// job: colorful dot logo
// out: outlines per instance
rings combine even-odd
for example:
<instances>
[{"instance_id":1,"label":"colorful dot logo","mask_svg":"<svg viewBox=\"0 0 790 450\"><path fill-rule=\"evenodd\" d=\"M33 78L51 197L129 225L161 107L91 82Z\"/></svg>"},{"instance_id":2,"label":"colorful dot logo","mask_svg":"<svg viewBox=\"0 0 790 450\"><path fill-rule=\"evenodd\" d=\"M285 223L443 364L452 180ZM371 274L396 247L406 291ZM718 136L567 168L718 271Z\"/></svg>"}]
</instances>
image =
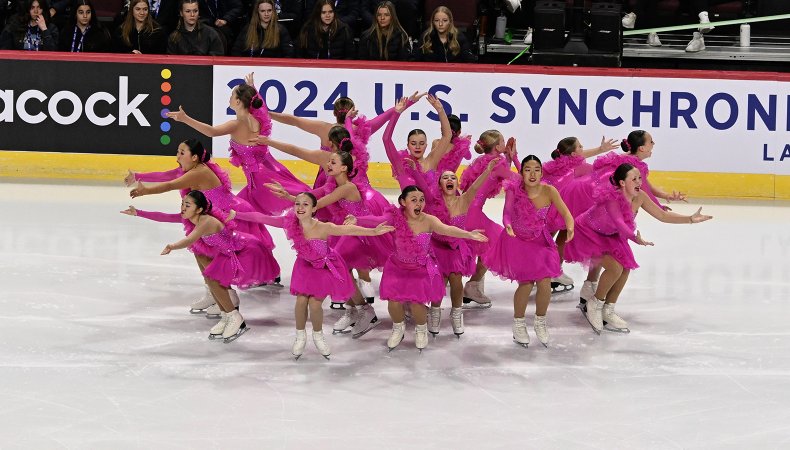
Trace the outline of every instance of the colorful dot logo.
<instances>
[{"instance_id":1,"label":"colorful dot logo","mask_svg":"<svg viewBox=\"0 0 790 450\"><path fill-rule=\"evenodd\" d=\"M167 134L171 128L171 124L168 120L167 115L170 111L168 107L171 103L171 98L169 94L172 89L172 85L169 81L172 75L171 69L163 69L161 72L161 76L164 81L161 84L162 97L161 98L161 103L163 107L161 111L161 116L163 120L159 127L163 134L160 138L160 143L163 145L169 145L171 141L171 137Z\"/></svg>"}]
</instances>

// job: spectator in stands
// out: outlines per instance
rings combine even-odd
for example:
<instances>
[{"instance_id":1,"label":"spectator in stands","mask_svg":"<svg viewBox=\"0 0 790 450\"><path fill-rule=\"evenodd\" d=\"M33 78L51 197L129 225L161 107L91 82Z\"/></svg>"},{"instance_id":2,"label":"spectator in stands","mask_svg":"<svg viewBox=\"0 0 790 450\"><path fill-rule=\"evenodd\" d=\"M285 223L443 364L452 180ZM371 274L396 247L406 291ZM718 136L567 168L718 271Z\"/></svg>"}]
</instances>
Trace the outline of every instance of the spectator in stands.
<instances>
[{"instance_id":1,"label":"spectator in stands","mask_svg":"<svg viewBox=\"0 0 790 450\"><path fill-rule=\"evenodd\" d=\"M411 41L399 21L396 13L394 4L390 1L379 2L376 12L376 22L362 34L359 45L358 57L363 60L404 61L411 59Z\"/></svg>"},{"instance_id":2,"label":"spectator in stands","mask_svg":"<svg viewBox=\"0 0 790 450\"><path fill-rule=\"evenodd\" d=\"M447 7L439 6L432 13L428 29L423 33L421 46L415 51L417 59L429 62L474 62L475 58L465 35L458 32L453 23L452 13Z\"/></svg>"},{"instance_id":3,"label":"spectator in stands","mask_svg":"<svg viewBox=\"0 0 790 450\"><path fill-rule=\"evenodd\" d=\"M215 29L221 33L226 52L233 43L235 39L243 13L243 8L241 0L198 0L200 12L200 21L204 24Z\"/></svg>"},{"instance_id":4,"label":"spectator in stands","mask_svg":"<svg viewBox=\"0 0 790 450\"><path fill-rule=\"evenodd\" d=\"M357 23L360 17L360 0L334 0L331 2L337 19L349 26L352 30L357 27ZM315 5L324 2L313 0L305 0L305 11L314 11Z\"/></svg>"},{"instance_id":5,"label":"spectator in stands","mask_svg":"<svg viewBox=\"0 0 790 450\"><path fill-rule=\"evenodd\" d=\"M355 55L353 38L350 28L336 17L333 0L317 0L309 18L302 27L299 38L299 53L301 57L315 59L353 59Z\"/></svg>"},{"instance_id":6,"label":"spectator in stands","mask_svg":"<svg viewBox=\"0 0 790 450\"><path fill-rule=\"evenodd\" d=\"M294 51L292 40L285 26L279 24L277 12L275 8L275 0L257 0L251 14L251 20L242 30L237 38L230 55L237 56L264 57L293 57Z\"/></svg>"},{"instance_id":7,"label":"spectator in stands","mask_svg":"<svg viewBox=\"0 0 790 450\"><path fill-rule=\"evenodd\" d=\"M0 49L40 51L56 51L58 44L58 31L56 26L51 23L49 7L46 0L25 0L16 16L12 17L0 35Z\"/></svg>"},{"instance_id":8,"label":"spectator in stands","mask_svg":"<svg viewBox=\"0 0 790 450\"><path fill-rule=\"evenodd\" d=\"M113 51L120 53L149 54L164 54L166 50L166 36L162 27L151 17L148 0L131 0L130 5L131 13L127 14L123 22L116 30L113 41Z\"/></svg>"},{"instance_id":9,"label":"spectator in stands","mask_svg":"<svg viewBox=\"0 0 790 450\"><path fill-rule=\"evenodd\" d=\"M225 53L223 44L219 33L211 27L201 25L199 21L199 11L198 0L181 0L180 5L180 18L175 31L171 33L168 40L167 50L167 54L188 55L215 56L221 56Z\"/></svg>"},{"instance_id":10,"label":"spectator in stands","mask_svg":"<svg viewBox=\"0 0 790 450\"><path fill-rule=\"evenodd\" d=\"M91 0L75 0L71 9L71 15L67 26L61 34L61 38L59 41L59 47L61 51L70 52L109 52L110 48L110 36L108 31L99 23Z\"/></svg>"},{"instance_id":11,"label":"spectator in stands","mask_svg":"<svg viewBox=\"0 0 790 450\"><path fill-rule=\"evenodd\" d=\"M392 0L395 11L404 30L410 38L415 38L419 36L419 30L418 25L420 18L420 0ZM362 4L360 7L360 15L361 25L363 29L369 28L374 22L381 0L361 0Z\"/></svg>"}]
</instances>

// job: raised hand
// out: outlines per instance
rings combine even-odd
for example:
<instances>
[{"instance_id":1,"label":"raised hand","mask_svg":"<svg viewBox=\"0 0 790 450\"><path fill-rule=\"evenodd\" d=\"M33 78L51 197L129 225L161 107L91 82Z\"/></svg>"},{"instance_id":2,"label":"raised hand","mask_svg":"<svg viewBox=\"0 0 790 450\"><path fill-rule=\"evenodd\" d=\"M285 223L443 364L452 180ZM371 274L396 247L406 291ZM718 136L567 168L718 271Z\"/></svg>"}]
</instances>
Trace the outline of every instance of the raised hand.
<instances>
[{"instance_id":1,"label":"raised hand","mask_svg":"<svg viewBox=\"0 0 790 450\"><path fill-rule=\"evenodd\" d=\"M358 114L358 110L354 107L353 107L347 112L346 116L347 118L351 118L351 119L355 118Z\"/></svg>"},{"instance_id":2,"label":"raised hand","mask_svg":"<svg viewBox=\"0 0 790 450\"><path fill-rule=\"evenodd\" d=\"M428 94L426 98L428 102L432 105L437 112L442 112L444 109L442 102L435 96L430 94Z\"/></svg>"},{"instance_id":3,"label":"raised hand","mask_svg":"<svg viewBox=\"0 0 790 450\"><path fill-rule=\"evenodd\" d=\"M135 207L130 205L126 210L120 211L120 213L132 216L137 216L137 211Z\"/></svg>"},{"instance_id":4,"label":"raised hand","mask_svg":"<svg viewBox=\"0 0 790 450\"><path fill-rule=\"evenodd\" d=\"M395 230L394 226L389 225L385 222L378 225L374 228L375 235L380 235L385 234L391 232Z\"/></svg>"},{"instance_id":5,"label":"raised hand","mask_svg":"<svg viewBox=\"0 0 790 450\"><path fill-rule=\"evenodd\" d=\"M488 242L488 238L483 234L483 230L474 230L470 232L470 238L476 241L481 242Z\"/></svg>"},{"instance_id":6,"label":"raised hand","mask_svg":"<svg viewBox=\"0 0 790 450\"><path fill-rule=\"evenodd\" d=\"M510 137L506 143L505 152L513 161L517 160L517 158L516 139L514 137Z\"/></svg>"},{"instance_id":7,"label":"raised hand","mask_svg":"<svg viewBox=\"0 0 790 450\"><path fill-rule=\"evenodd\" d=\"M125 185L128 187L132 185L136 182L136 178L135 173L128 169L128 173L124 180Z\"/></svg>"},{"instance_id":8,"label":"raised hand","mask_svg":"<svg viewBox=\"0 0 790 450\"><path fill-rule=\"evenodd\" d=\"M355 216L351 215L347 215L344 220L343 224L346 225L356 225L356 223L357 221Z\"/></svg>"},{"instance_id":9,"label":"raised hand","mask_svg":"<svg viewBox=\"0 0 790 450\"><path fill-rule=\"evenodd\" d=\"M270 189L271 192L276 196L280 198L284 198L288 196L288 194L279 182L273 182L271 183L265 183L264 186Z\"/></svg>"},{"instance_id":10,"label":"raised hand","mask_svg":"<svg viewBox=\"0 0 790 450\"><path fill-rule=\"evenodd\" d=\"M173 249L171 244L167 244L160 254L161 255L166 255L170 253Z\"/></svg>"},{"instance_id":11,"label":"raised hand","mask_svg":"<svg viewBox=\"0 0 790 450\"><path fill-rule=\"evenodd\" d=\"M505 229L507 233L510 237L515 237L515 235L514 230L513 230L511 225L507 225L505 228Z\"/></svg>"},{"instance_id":12,"label":"raised hand","mask_svg":"<svg viewBox=\"0 0 790 450\"><path fill-rule=\"evenodd\" d=\"M138 182L137 187L131 190L130 192L130 196L131 198L135 198L141 196L147 195L147 189L145 185L141 182Z\"/></svg>"},{"instance_id":13,"label":"raised hand","mask_svg":"<svg viewBox=\"0 0 790 450\"><path fill-rule=\"evenodd\" d=\"M672 191L672 193L668 195L667 200L670 201L680 201L687 202L687 198L686 194L679 191Z\"/></svg>"},{"instance_id":14,"label":"raised hand","mask_svg":"<svg viewBox=\"0 0 790 450\"><path fill-rule=\"evenodd\" d=\"M486 167L485 171L487 172L491 172L494 168L500 161L498 158L495 158L491 160Z\"/></svg>"},{"instance_id":15,"label":"raised hand","mask_svg":"<svg viewBox=\"0 0 790 450\"><path fill-rule=\"evenodd\" d=\"M714 217L713 216L701 214L702 207L700 207L695 213L690 216L690 219L691 223L700 223L705 221L710 220Z\"/></svg>"},{"instance_id":16,"label":"raised hand","mask_svg":"<svg viewBox=\"0 0 790 450\"><path fill-rule=\"evenodd\" d=\"M418 102L421 98L427 95L427 92L423 92L422 94L419 94L419 91L415 91L408 99L409 102L414 103Z\"/></svg>"},{"instance_id":17,"label":"raised hand","mask_svg":"<svg viewBox=\"0 0 790 450\"><path fill-rule=\"evenodd\" d=\"M177 111L173 111L166 113L166 116L176 121L177 122L183 122L188 116L181 105L179 105L179 110Z\"/></svg>"},{"instance_id":18,"label":"raised hand","mask_svg":"<svg viewBox=\"0 0 790 450\"><path fill-rule=\"evenodd\" d=\"M405 170L406 166L407 166L413 170L416 170L416 163L413 159L409 158L404 158L402 161Z\"/></svg>"},{"instance_id":19,"label":"raised hand","mask_svg":"<svg viewBox=\"0 0 790 450\"><path fill-rule=\"evenodd\" d=\"M254 77L254 72L252 72L244 76L245 82L246 84L253 87L257 87L255 86Z\"/></svg>"},{"instance_id":20,"label":"raised hand","mask_svg":"<svg viewBox=\"0 0 790 450\"><path fill-rule=\"evenodd\" d=\"M566 229L566 237L565 241L566 243L571 241L573 239L574 235L574 229L572 228L568 229Z\"/></svg>"},{"instance_id":21,"label":"raised hand","mask_svg":"<svg viewBox=\"0 0 790 450\"><path fill-rule=\"evenodd\" d=\"M601 142L600 149L603 151L609 151L620 147L620 146L617 140L613 139L608 139L608 140L603 136Z\"/></svg>"},{"instance_id":22,"label":"raised hand","mask_svg":"<svg viewBox=\"0 0 790 450\"><path fill-rule=\"evenodd\" d=\"M407 97L403 97L399 99L394 108L397 113L399 114L403 112L406 108L407 104Z\"/></svg>"},{"instance_id":23,"label":"raised hand","mask_svg":"<svg viewBox=\"0 0 790 450\"><path fill-rule=\"evenodd\" d=\"M635 242L639 245L646 246L654 246L654 243L644 240L641 236L641 232L637 231Z\"/></svg>"}]
</instances>

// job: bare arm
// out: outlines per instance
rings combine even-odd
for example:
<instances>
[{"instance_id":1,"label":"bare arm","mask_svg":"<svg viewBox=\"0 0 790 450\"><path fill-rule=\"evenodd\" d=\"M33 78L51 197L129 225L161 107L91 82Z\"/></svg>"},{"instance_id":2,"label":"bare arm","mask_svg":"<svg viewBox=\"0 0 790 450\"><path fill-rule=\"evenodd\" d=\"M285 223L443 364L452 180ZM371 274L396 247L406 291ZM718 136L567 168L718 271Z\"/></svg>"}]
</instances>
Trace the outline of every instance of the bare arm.
<instances>
[{"instance_id":1,"label":"bare arm","mask_svg":"<svg viewBox=\"0 0 790 450\"><path fill-rule=\"evenodd\" d=\"M164 255L169 254L171 250L183 249L189 246L205 235L211 234L219 231L221 227L216 219L212 220L205 220L198 224L188 236L175 243L166 245L161 254Z\"/></svg>"},{"instance_id":2,"label":"bare arm","mask_svg":"<svg viewBox=\"0 0 790 450\"><path fill-rule=\"evenodd\" d=\"M346 235L351 236L377 236L394 231L394 227L383 222L378 225L374 228L367 228L355 225L338 225L327 223L329 227L328 234L334 236L342 236Z\"/></svg>"},{"instance_id":3,"label":"bare arm","mask_svg":"<svg viewBox=\"0 0 790 450\"><path fill-rule=\"evenodd\" d=\"M669 201L686 201L686 194L678 191L674 191L670 194L665 192L659 188L652 185L648 182L650 181L644 180L648 187L647 193L649 198L651 196ZM660 206L664 206L659 204L656 200L653 200Z\"/></svg>"},{"instance_id":4,"label":"bare arm","mask_svg":"<svg viewBox=\"0 0 790 450\"><path fill-rule=\"evenodd\" d=\"M608 139L608 140L604 137L602 137L601 144L600 146L592 149L583 150L582 155L584 158L588 158L602 154L612 150L618 148L617 141L613 139Z\"/></svg>"},{"instance_id":5,"label":"bare arm","mask_svg":"<svg viewBox=\"0 0 790 450\"><path fill-rule=\"evenodd\" d=\"M236 219L248 222L254 222L272 226L280 228L283 228L284 224L284 218L281 216L271 216L256 212L236 212L235 217Z\"/></svg>"},{"instance_id":6,"label":"bare arm","mask_svg":"<svg viewBox=\"0 0 790 450\"><path fill-rule=\"evenodd\" d=\"M468 231L442 223L439 219L433 216L427 215L426 216L430 221L431 232L432 231L442 235L453 237L473 240L487 243L488 239L480 230Z\"/></svg>"},{"instance_id":7,"label":"bare arm","mask_svg":"<svg viewBox=\"0 0 790 450\"><path fill-rule=\"evenodd\" d=\"M346 184L338 187L328 194L318 199L317 206L319 209L345 198L351 201L359 201L361 197L356 186L351 183L346 183Z\"/></svg>"},{"instance_id":8,"label":"bare arm","mask_svg":"<svg viewBox=\"0 0 790 450\"><path fill-rule=\"evenodd\" d=\"M212 137L227 135L232 133L238 125L238 121L233 120L217 126L213 126L199 121L191 117L179 105L179 111L166 113L167 117L172 119L178 122L182 122L205 136Z\"/></svg>"},{"instance_id":9,"label":"bare arm","mask_svg":"<svg viewBox=\"0 0 790 450\"><path fill-rule=\"evenodd\" d=\"M712 216L705 215L701 214L701 207L693 214L689 216L678 214L674 212L663 209L650 200L648 196L641 190L639 194L641 203L641 208L648 212L652 216L661 222L673 224L690 224L703 222L712 219Z\"/></svg>"},{"instance_id":10,"label":"bare arm","mask_svg":"<svg viewBox=\"0 0 790 450\"><path fill-rule=\"evenodd\" d=\"M273 120L287 125L294 126L306 132L317 136L323 140L332 126L330 123L323 121L298 117L293 115L269 111L269 115Z\"/></svg>"},{"instance_id":11,"label":"bare arm","mask_svg":"<svg viewBox=\"0 0 790 450\"><path fill-rule=\"evenodd\" d=\"M329 161L331 153L319 150L310 150L299 147L292 144L274 140L264 136L259 136L255 139L252 139L251 142L261 145L267 145L297 158L322 166L326 165Z\"/></svg>"}]
</instances>

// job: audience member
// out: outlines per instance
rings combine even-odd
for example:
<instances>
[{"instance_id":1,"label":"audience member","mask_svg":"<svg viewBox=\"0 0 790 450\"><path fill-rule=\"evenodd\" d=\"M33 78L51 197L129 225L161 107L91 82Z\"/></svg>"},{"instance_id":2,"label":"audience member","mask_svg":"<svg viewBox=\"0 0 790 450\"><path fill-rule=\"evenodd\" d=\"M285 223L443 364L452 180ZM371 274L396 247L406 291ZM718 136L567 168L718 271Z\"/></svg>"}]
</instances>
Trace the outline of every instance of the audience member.
<instances>
[{"instance_id":1,"label":"audience member","mask_svg":"<svg viewBox=\"0 0 790 450\"><path fill-rule=\"evenodd\" d=\"M110 36L108 31L99 23L91 0L75 0L70 10L70 16L68 24L61 34L61 38L59 41L59 50L67 52L109 52L110 48Z\"/></svg>"},{"instance_id":2,"label":"audience member","mask_svg":"<svg viewBox=\"0 0 790 450\"><path fill-rule=\"evenodd\" d=\"M301 57L312 59L353 59L355 55L353 38L350 28L336 17L333 0L317 0L309 18L303 26L299 38L299 53Z\"/></svg>"},{"instance_id":3,"label":"audience member","mask_svg":"<svg viewBox=\"0 0 790 450\"><path fill-rule=\"evenodd\" d=\"M50 10L47 0L25 0L20 5L20 9L15 16L11 18L0 35L0 49L40 51L56 51L58 44L58 29L50 20Z\"/></svg>"},{"instance_id":4,"label":"audience member","mask_svg":"<svg viewBox=\"0 0 790 450\"><path fill-rule=\"evenodd\" d=\"M427 30L423 33L421 45L415 53L418 60L430 62L474 62L475 58L465 35L458 32L453 23L452 13L447 7L439 6L433 11Z\"/></svg>"},{"instance_id":5,"label":"audience member","mask_svg":"<svg viewBox=\"0 0 790 450\"><path fill-rule=\"evenodd\" d=\"M198 0L199 6L200 20L203 24L213 28L220 32L223 38L223 43L225 47L225 54L235 39L243 13L243 8L241 0Z\"/></svg>"},{"instance_id":6,"label":"audience member","mask_svg":"<svg viewBox=\"0 0 790 450\"><path fill-rule=\"evenodd\" d=\"M151 17L148 0L130 0L130 11L115 32L113 42L113 51L120 53L149 54L164 54L166 50L166 36L162 27Z\"/></svg>"},{"instance_id":7,"label":"audience member","mask_svg":"<svg viewBox=\"0 0 790 450\"><path fill-rule=\"evenodd\" d=\"M386 61L390 60L405 61L411 59L411 42L406 32L399 22L394 5L391 1L383 1L378 4L376 11L376 22L362 34L359 45L358 58L364 60L375 60Z\"/></svg>"},{"instance_id":8,"label":"audience member","mask_svg":"<svg viewBox=\"0 0 790 450\"><path fill-rule=\"evenodd\" d=\"M237 38L230 55L237 56L264 57L294 57L294 48L291 38L285 26L278 23L278 15L275 9L275 0L257 0L251 14L251 20L242 30Z\"/></svg>"},{"instance_id":9,"label":"audience member","mask_svg":"<svg viewBox=\"0 0 790 450\"><path fill-rule=\"evenodd\" d=\"M221 56L225 53L223 43L218 32L212 28L201 24L199 20L199 11L198 0L181 0L180 5L180 18L175 30L170 35L168 41L167 50L167 54L188 55L215 56Z\"/></svg>"}]
</instances>

